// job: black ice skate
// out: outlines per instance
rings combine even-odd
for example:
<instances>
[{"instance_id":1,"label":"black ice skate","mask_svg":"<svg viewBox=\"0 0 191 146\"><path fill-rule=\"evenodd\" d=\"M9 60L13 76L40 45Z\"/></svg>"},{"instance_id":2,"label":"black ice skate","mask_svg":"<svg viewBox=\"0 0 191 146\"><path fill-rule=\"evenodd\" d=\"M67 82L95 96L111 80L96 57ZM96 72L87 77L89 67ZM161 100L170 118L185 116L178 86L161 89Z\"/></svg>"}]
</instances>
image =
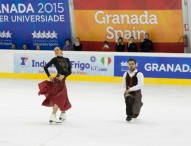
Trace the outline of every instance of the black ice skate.
<instances>
[{"instance_id":1,"label":"black ice skate","mask_svg":"<svg viewBox=\"0 0 191 146\"><path fill-rule=\"evenodd\" d=\"M131 121L132 120L132 116L130 115L128 115L126 119L126 121Z\"/></svg>"},{"instance_id":2,"label":"black ice skate","mask_svg":"<svg viewBox=\"0 0 191 146\"><path fill-rule=\"evenodd\" d=\"M131 117L136 118L140 115L138 114L132 114L134 115Z\"/></svg>"}]
</instances>

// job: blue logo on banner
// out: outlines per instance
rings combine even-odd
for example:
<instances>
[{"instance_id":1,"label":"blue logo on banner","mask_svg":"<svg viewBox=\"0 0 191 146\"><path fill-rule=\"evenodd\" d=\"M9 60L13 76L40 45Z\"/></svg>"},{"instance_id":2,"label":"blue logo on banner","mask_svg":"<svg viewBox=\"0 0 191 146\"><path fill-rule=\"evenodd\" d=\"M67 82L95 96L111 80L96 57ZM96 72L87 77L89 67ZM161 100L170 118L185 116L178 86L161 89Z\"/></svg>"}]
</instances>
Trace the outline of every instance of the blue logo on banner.
<instances>
[{"instance_id":1,"label":"blue logo on banner","mask_svg":"<svg viewBox=\"0 0 191 146\"><path fill-rule=\"evenodd\" d=\"M143 73L145 77L158 78L186 78L191 79L191 58L165 57L152 57L148 56L144 57L134 56L115 56L114 59L115 60L114 65L114 76L123 76L124 72L129 69L128 68L127 63L128 59L133 58L136 60L138 65L137 66L138 70L142 72Z\"/></svg>"},{"instance_id":2,"label":"blue logo on banner","mask_svg":"<svg viewBox=\"0 0 191 146\"><path fill-rule=\"evenodd\" d=\"M24 66L28 65L28 59L29 61L28 57L21 57L21 65Z\"/></svg>"},{"instance_id":3,"label":"blue logo on banner","mask_svg":"<svg viewBox=\"0 0 191 146\"><path fill-rule=\"evenodd\" d=\"M37 45L41 45L40 46L42 50L52 50L55 46L59 46L63 47L65 42L63 41L67 38L71 39L70 23L69 14L69 9L68 0L60 0L54 1L50 0L32 1L21 0L17 1L13 0L1 0L0 9L0 48L9 49L11 48L11 44L15 44L18 49L22 49L22 44L26 44L30 50L34 50Z\"/></svg>"}]
</instances>

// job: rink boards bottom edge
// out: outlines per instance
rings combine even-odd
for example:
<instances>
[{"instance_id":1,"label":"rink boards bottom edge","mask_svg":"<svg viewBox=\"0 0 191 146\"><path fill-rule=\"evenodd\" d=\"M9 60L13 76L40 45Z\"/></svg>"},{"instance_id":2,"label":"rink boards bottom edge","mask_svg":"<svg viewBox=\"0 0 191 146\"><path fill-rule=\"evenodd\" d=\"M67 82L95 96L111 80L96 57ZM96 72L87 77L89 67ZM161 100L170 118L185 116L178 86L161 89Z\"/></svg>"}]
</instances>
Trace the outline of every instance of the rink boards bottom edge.
<instances>
[{"instance_id":1,"label":"rink boards bottom edge","mask_svg":"<svg viewBox=\"0 0 191 146\"><path fill-rule=\"evenodd\" d=\"M67 79L67 80L80 81L87 81L104 82L122 82L122 77L104 76L92 76L74 75L70 75ZM145 78L144 80L145 84L166 84L183 85L191 85L191 79L180 79L162 78ZM0 78L8 78L25 79L39 79L45 80L43 79L48 79L46 75L44 74L34 74L18 73L19 74L13 73L0 73ZM53 75L54 77L54 74Z\"/></svg>"}]
</instances>

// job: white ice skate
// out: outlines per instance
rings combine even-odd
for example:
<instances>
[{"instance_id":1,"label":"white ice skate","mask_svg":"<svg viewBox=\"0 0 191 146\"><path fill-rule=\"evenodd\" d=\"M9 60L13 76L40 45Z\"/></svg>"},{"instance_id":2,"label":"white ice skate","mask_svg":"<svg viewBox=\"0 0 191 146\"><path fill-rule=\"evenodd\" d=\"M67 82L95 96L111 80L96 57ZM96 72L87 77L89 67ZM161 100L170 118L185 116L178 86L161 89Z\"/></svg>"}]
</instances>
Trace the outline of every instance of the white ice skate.
<instances>
[{"instance_id":1,"label":"white ice skate","mask_svg":"<svg viewBox=\"0 0 191 146\"><path fill-rule=\"evenodd\" d=\"M59 120L63 121L66 120L66 113L64 112L63 111L60 115Z\"/></svg>"},{"instance_id":2,"label":"white ice skate","mask_svg":"<svg viewBox=\"0 0 191 146\"><path fill-rule=\"evenodd\" d=\"M49 120L49 123L52 124L61 124L61 120L57 119L55 114L52 114Z\"/></svg>"}]
</instances>

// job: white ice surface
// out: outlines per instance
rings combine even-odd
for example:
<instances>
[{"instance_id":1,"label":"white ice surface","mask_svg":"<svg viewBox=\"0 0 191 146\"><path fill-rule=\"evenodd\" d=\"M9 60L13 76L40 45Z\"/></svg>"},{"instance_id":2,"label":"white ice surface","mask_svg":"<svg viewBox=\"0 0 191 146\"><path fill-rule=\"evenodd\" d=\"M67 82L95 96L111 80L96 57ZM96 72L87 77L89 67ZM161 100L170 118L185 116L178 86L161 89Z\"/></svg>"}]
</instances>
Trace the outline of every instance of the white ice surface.
<instances>
[{"instance_id":1,"label":"white ice surface","mask_svg":"<svg viewBox=\"0 0 191 146\"><path fill-rule=\"evenodd\" d=\"M66 82L68 90L69 99L72 104L72 108L67 111L67 120L61 125L49 125L48 120L52 111L52 108L41 106L44 96L38 96L38 84L41 80L0 79L0 146L76 146L191 146L191 86L159 85L145 85L142 91L144 104L138 119L133 119L129 124L125 120L125 105L123 97L123 89L120 83L108 83L86 82L68 81Z\"/></svg>"}]
</instances>

